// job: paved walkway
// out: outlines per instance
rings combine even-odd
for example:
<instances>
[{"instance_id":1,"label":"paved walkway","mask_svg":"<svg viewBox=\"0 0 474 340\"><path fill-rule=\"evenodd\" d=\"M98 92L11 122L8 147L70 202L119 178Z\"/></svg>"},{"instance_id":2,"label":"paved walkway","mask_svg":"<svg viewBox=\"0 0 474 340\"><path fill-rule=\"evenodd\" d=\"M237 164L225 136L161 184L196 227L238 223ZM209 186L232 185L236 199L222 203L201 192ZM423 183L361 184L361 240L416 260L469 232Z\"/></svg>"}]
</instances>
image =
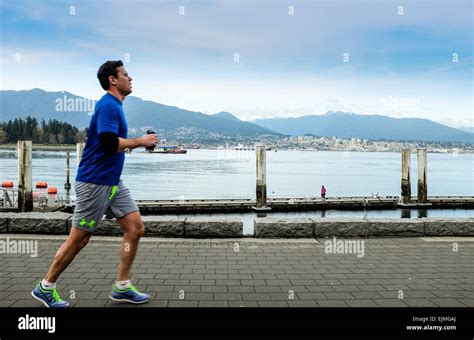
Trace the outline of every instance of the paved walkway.
<instances>
[{"instance_id":1,"label":"paved walkway","mask_svg":"<svg viewBox=\"0 0 474 340\"><path fill-rule=\"evenodd\" d=\"M327 254L325 239L283 240L235 239L184 239L144 238L135 263L133 279L140 289L151 294L153 300L144 306L173 307L177 306L210 307L217 306L244 307L275 306L305 306L318 307L339 306L356 307L399 306L474 306L474 238L393 238L364 240L364 257L359 257L355 254ZM108 237L94 237L57 282L60 294L74 306L115 307L124 305L109 300L108 295L116 274L120 238ZM38 241L38 257L32 257L28 254L0 254L0 306L23 307L41 305L29 296L35 282L43 277L64 236L15 235L1 234L0 242L24 240ZM453 251L454 243L458 245L457 252Z\"/></svg>"}]
</instances>

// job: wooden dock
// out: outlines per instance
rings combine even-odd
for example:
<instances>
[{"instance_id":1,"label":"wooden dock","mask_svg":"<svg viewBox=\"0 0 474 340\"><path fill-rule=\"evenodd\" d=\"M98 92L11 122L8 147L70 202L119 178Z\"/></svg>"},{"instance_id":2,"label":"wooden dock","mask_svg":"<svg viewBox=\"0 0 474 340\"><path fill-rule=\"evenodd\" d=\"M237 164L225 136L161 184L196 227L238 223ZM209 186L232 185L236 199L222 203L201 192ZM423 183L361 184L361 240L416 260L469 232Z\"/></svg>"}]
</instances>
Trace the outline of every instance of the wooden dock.
<instances>
[{"instance_id":1,"label":"wooden dock","mask_svg":"<svg viewBox=\"0 0 474 340\"><path fill-rule=\"evenodd\" d=\"M330 210L382 210L405 209L474 209L474 196L434 196L428 197L427 203L417 204L417 198L413 197L410 204L402 204L399 196L371 197L356 196L352 197L330 197L323 199L316 197L267 198L267 207L273 212L288 212ZM164 214L203 213L235 213L255 211L256 199L189 199L185 200L135 200L143 214ZM59 210L71 212L76 204L72 203L57 207L38 208L35 203L35 211L55 211ZM2 208L2 201L0 198L0 212L15 212L17 208L8 207Z\"/></svg>"},{"instance_id":2,"label":"wooden dock","mask_svg":"<svg viewBox=\"0 0 474 340\"><path fill-rule=\"evenodd\" d=\"M329 197L325 199L312 197L284 198L267 198L267 207L276 212L289 211L295 212L300 211L323 210L388 210L401 208L412 209L433 209L442 208L446 209L455 208L474 208L474 196L438 196L428 197L427 204L417 204L417 199L413 198L409 207L404 207L399 205L400 197L396 196L388 196L384 197ZM256 199L190 199L188 200L138 200L136 201L141 210L144 214L163 213L235 212L246 212L253 211L256 206Z\"/></svg>"}]
</instances>

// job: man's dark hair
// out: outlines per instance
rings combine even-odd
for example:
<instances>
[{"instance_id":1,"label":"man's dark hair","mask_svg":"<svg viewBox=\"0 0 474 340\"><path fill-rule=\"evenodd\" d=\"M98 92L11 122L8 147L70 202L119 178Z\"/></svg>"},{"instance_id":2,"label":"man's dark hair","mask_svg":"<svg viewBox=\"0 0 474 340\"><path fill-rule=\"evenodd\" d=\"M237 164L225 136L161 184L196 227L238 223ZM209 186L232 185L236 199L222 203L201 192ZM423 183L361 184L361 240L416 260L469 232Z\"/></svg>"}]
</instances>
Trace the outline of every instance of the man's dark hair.
<instances>
[{"instance_id":1,"label":"man's dark hair","mask_svg":"<svg viewBox=\"0 0 474 340\"><path fill-rule=\"evenodd\" d=\"M110 86L109 80L109 76L114 76L112 77L118 78L118 73L117 68L123 65L122 60L117 60L119 61L108 61L101 65L98 71L97 76L103 89L108 90Z\"/></svg>"}]
</instances>

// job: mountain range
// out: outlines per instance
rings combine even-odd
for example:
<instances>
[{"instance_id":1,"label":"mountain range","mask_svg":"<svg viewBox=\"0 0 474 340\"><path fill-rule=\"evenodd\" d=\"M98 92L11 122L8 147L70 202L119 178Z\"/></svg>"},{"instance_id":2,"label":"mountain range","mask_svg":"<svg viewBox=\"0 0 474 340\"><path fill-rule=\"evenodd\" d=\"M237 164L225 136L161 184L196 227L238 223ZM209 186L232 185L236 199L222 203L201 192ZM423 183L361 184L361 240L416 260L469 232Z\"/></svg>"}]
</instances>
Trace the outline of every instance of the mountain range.
<instances>
[{"instance_id":1,"label":"mountain range","mask_svg":"<svg viewBox=\"0 0 474 340\"><path fill-rule=\"evenodd\" d=\"M167 138L180 136L184 140L186 135L192 135L197 139L204 137L221 139L226 137L239 138L254 138L264 135L282 136L280 134L259 126L250 122L241 121L229 113L223 112L213 115L181 109L177 107L165 105L151 101L143 100L137 97L130 96L123 102L129 128L139 130L145 130L149 128L166 133ZM54 119L67 122L80 128L88 127L95 102L65 91L57 92L49 92L36 88L31 90L13 91L0 91L0 121L6 121L17 118L31 116L39 120L43 119L47 120Z\"/></svg>"},{"instance_id":2,"label":"mountain range","mask_svg":"<svg viewBox=\"0 0 474 340\"><path fill-rule=\"evenodd\" d=\"M413 118L394 118L378 115L363 115L339 111L335 112L330 111L323 115L309 115L296 118L282 118L262 119L254 120L253 122L265 128L288 135L301 135L308 134L327 137L336 136L342 138L357 138L377 140L379 139L392 140L408 140L431 141L451 142L474 143L474 134L469 132L443 125L427 119Z\"/></svg>"},{"instance_id":3,"label":"mountain range","mask_svg":"<svg viewBox=\"0 0 474 340\"><path fill-rule=\"evenodd\" d=\"M206 114L141 99L130 95L124 102L124 109L126 113L129 128L136 129L139 134L149 128L165 133L165 137L185 141L214 141L257 140L262 137L278 137L309 134L320 136L346 138L357 138L377 140L411 140L474 143L474 133L446 126L427 119L411 118L394 118L378 115L363 115L345 112L329 112L323 115L309 115L296 118L282 118L258 119L250 122L241 120L229 112L220 112L216 114ZM93 101L65 91L50 92L35 88L31 90L14 91L10 90L0 91L0 122L31 116L39 120L55 119L69 123L82 129L88 126L94 106Z\"/></svg>"}]
</instances>

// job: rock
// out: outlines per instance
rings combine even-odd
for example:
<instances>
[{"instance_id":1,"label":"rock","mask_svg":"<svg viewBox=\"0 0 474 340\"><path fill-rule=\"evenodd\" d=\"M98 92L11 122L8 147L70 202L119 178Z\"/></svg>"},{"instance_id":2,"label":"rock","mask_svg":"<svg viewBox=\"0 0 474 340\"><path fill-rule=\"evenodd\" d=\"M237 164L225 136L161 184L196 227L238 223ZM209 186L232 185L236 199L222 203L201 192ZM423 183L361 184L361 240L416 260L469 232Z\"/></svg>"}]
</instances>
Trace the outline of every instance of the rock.
<instances>
[{"instance_id":1,"label":"rock","mask_svg":"<svg viewBox=\"0 0 474 340\"><path fill-rule=\"evenodd\" d=\"M424 224L424 232L425 236L474 236L474 218L467 218L445 219L426 218L421 220Z\"/></svg>"},{"instance_id":2,"label":"rock","mask_svg":"<svg viewBox=\"0 0 474 340\"><path fill-rule=\"evenodd\" d=\"M67 220L71 215L71 214L59 212L32 212L28 213L10 213L8 220L8 233L28 233L51 234L63 234L67 233L68 227Z\"/></svg>"},{"instance_id":3,"label":"rock","mask_svg":"<svg viewBox=\"0 0 474 340\"><path fill-rule=\"evenodd\" d=\"M382 237L389 237L394 236L401 237L420 236L424 236L424 223L419 219L403 219L399 218L389 219L384 219L378 218L376 219L367 219L368 224L370 229L371 236Z\"/></svg>"},{"instance_id":4,"label":"rock","mask_svg":"<svg viewBox=\"0 0 474 340\"><path fill-rule=\"evenodd\" d=\"M313 237L314 223L308 218L300 218L282 219L267 217L263 218L256 218L254 223L255 227L255 237L264 238L309 238Z\"/></svg>"},{"instance_id":5,"label":"rock","mask_svg":"<svg viewBox=\"0 0 474 340\"><path fill-rule=\"evenodd\" d=\"M314 223L314 237L332 237L334 236L339 237L367 237L371 235L371 231L369 225L366 220L357 218L313 218L311 219Z\"/></svg>"},{"instance_id":6,"label":"rock","mask_svg":"<svg viewBox=\"0 0 474 340\"><path fill-rule=\"evenodd\" d=\"M167 216L141 216L145 226L145 236L158 236L179 237L184 235L185 229L185 217L171 215Z\"/></svg>"},{"instance_id":7,"label":"rock","mask_svg":"<svg viewBox=\"0 0 474 340\"><path fill-rule=\"evenodd\" d=\"M239 219L229 219L224 217L218 218L214 218L213 217L211 221L208 217L202 217L195 216L186 218L185 225L185 237L243 237L243 222Z\"/></svg>"},{"instance_id":8,"label":"rock","mask_svg":"<svg viewBox=\"0 0 474 340\"><path fill-rule=\"evenodd\" d=\"M3 215L5 214L0 214L0 233L7 233L8 231L8 217L4 216Z\"/></svg>"},{"instance_id":9,"label":"rock","mask_svg":"<svg viewBox=\"0 0 474 340\"><path fill-rule=\"evenodd\" d=\"M99 236L122 236L124 233L122 228L118 221L115 219L102 219L99 223L93 234Z\"/></svg>"}]
</instances>

